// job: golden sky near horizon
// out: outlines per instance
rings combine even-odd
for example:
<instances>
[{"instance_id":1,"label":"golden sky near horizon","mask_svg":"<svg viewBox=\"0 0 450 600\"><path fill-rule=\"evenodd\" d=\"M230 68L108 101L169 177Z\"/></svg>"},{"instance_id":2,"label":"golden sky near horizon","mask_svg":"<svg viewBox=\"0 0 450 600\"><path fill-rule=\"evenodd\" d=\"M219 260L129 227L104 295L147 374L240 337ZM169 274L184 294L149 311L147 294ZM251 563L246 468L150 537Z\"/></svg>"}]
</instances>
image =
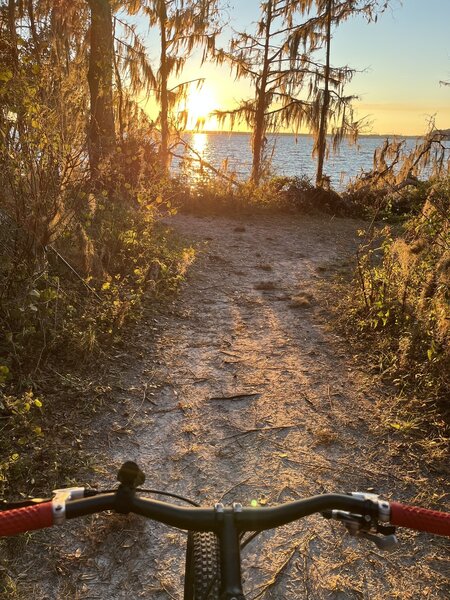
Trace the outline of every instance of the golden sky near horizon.
<instances>
[{"instance_id":1,"label":"golden sky near horizon","mask_svg":"<svg viewBox=\"0 0 450 600\"><path fill-rule=\"evenodd\" d=\"M366 117L368 121L368 126L364 132L368 134L388 135L421 135L425 133L430 118L435 116L437 128L446 129L450 127L450 106L431 102L382 102L374 103L357 100L354 104L356 119ZM197 126L202 130L211 131L230 130L228 125L221 126L216 117L210 114L213 110L235 107L238 97L232 95L233 87L226 83L214 85L207 79L201 88L193 88L188 97L185 105L180 106L180 109L186 108L189 115L187 126L187 130L194 130ZM142 103L152 118L156 119L158 112L158 108L152 99L146 100L142 98ZM243 123L235 125L233 131L248 131L248 127ZM303 129L300 133L306 133L307 129ZM288 132L290 129L283 129L282 132Z\"/></svg>"}]
</instances>

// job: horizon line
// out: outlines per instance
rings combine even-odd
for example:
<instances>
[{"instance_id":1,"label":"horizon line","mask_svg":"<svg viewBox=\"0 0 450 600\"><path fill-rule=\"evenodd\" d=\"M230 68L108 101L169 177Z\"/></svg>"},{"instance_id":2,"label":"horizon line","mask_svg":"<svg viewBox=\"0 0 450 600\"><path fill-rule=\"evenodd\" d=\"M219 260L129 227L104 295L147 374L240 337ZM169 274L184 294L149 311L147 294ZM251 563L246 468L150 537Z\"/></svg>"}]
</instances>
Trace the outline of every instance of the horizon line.
<instances>
[{"instance_id":1,"label":"horizon line","mask_svg":"<svg viewBox=\"0 0 450 600\"><path fill-rule=\"evenodd\" d=\"M196 134L230 134L234 135L245 134L252 134L251 130L240 131L232 130L212 130L187 129L181 132L183 133ZM414 134L392 133L367 133L358 135L358 138L376 137L383 138L389 137L408 138L423 138L425 134ZM286 135L298 137L314 137L311 133L280 132L279 132L268 132L267 135L275 136L280 135ZM328 137L331 134L327 134Z\"/></svg>"}]
</instances>

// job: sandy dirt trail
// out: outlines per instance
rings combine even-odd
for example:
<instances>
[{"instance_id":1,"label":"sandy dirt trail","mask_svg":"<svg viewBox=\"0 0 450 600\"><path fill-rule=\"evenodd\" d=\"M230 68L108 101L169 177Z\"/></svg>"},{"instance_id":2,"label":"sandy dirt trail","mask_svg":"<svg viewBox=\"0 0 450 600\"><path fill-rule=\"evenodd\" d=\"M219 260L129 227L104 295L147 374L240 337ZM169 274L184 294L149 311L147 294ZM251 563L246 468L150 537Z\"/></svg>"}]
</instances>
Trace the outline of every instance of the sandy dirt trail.
<instances>
[{"instance_id":1,"label":"sandy dirt trail","mask_svg":"<svg viewBox=\"0 0 450 600\"><path fill-rule=\"evenodd\" d=\"M90 449L105 454L105 470L92 478L112 478L123 459L135 459L147 474L147 485L180 493L203 503L259 500L271 504L327 491L375 490L387 496L406 500L418 493L416 481L425 481L420 465L403 456L400 443L379 431L379 404L384 392L353 360L346 344L330 329L327 303L335 299L320 292L324 277L343 268L354 252L358 223L351 220L289 216L248 217L240 220L212 217L177 216L171 224L198 247L197 257L182 291L167 313L141 327L132 349L123 356L122 383L116 387L116 414L92 425L106 433L106 442ZM402 543L393 554L383 554L373 545L347 537L338 525L313 516L297 524L263 534L245 550L244 575L248 599L410 599L447 597L444 542L438 538L401 533ZM96 517L77 527L71 523L64 532L52 534L45 569L19 578L19 586L35 598L131 599L148 598L156 600L181 599L185 534L133 517L121 521L116 517Z\"/></svg>"}]
</instances>

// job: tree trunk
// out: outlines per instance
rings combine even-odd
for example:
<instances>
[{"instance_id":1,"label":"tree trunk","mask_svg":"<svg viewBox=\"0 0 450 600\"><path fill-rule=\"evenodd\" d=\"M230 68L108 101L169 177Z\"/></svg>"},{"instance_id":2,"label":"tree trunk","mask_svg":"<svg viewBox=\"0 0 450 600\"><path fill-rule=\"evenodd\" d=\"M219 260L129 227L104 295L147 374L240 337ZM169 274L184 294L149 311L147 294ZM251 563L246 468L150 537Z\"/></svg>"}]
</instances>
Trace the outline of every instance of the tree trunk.
<instances>
[{"instance_id":1,"label":"tree trunk","mask_svg":"<svg viewBox=\"0 0 450 600\"><path fill-rule=\"evenodd\" d=\"M251 181L257 185L259 183L261 175L261 166L265 142L265 114L267 101L266 94L267 80L269 69L270 34L272 17L272 0L269 0L267 7L267 19L265 29L265 41L263 69L259 89L257 93L256 113L255 118L255 124L252 141L252 151L253 155L252 164Z\"/></svg>"},{"instance_id":2,"label":"tree trunk","mask_svg":"<svg viewBox=\"0 0 450 600\"><path fill-rule=\"evenodd\" d=\"M10 40L10 54L12 69L14 74L16 75L18 70L19 63L17 45L16 19L15 0L8 0L8 24Z\"/></svg>"},{"instance_id":3,"label":"tree trunk","mask_svg":"<svg viewBox=\"0 0 450 600\"><path fill-rule=\"evenodd\" d=\"M101 163L110 156L115 147L115 127L113 105L113 55L114 51L112 13L109 0L87 0L91 10L89 66L88 79L90 94L90 119L88 139L89 155L91 174L95 180L98 176Z\"/></svg>"},{"instance_id":4,"label":"tree trunk","mask_svg":"<svg viewBox=\"0 0 450 600\"><path fill-rule=\"evenodd\" d=\"M115 51L113 54L113 59L115 78L117 88L118 102L118 111L117 115L118 119L119 135L120 143L124 142L124 137L125 128L123 114L123 105L124 101L122 80L119 68L117 57ZM115 22L114 20L113 35L115 38Z\"/></svg>"},{"instance_id":5,"label":"tree trunk","mask_svg":"<svg viewBox=\"0 0 450 600\"><path fill-rule=\"evenodd\" d=\"M166 24L167 18L165 0L160 1L159 18L161 42L160 69L160 84L161 104L160 113L161 135L160 158L163 171L167 172L169 165L169 153L168 149L169 143L169 131L168 114L169 110L168 93L168 77L167 54Z\"/></svg>"},{"instance_id":6,"label":"tree trunk","mask_svg":"<svg viewBox=\"0 0 450 600\"><path fill-rule=\"evenodd\" d=\"M31 35L33 42L33 55L36 62L39 67L41 67L40 48L39 40L37 32L34 11L33 2L32 0L28 0L27 5L27 9L30 25L30 29Z\"/></svg>"},{"instance_id":7,"label":"tree trunk","mask_svg":"<svg viewBox=\"0 0 450 600\"><path fill-rule=\"evenodd\" d=\"M318 161L316 177L316 187L323 187L323 168L326 149L326 139L329 104L330 95L329 90L330 66L331 25L332 19L332 6L333 0L328 0L327 9L327 20L326 43L326 60L324 77L325 79L325 85L323 93L323 99L320 118L320 122L317 148L318 146Z\"/></svg>"}]
</instances>

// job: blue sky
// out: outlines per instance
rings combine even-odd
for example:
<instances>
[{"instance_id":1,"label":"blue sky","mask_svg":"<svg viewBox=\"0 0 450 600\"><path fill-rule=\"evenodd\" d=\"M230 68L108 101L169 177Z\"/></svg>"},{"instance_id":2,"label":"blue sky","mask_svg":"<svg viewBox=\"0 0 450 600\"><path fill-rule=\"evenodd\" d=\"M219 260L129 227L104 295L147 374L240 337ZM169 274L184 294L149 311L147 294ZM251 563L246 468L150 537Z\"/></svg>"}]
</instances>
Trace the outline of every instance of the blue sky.
<instances>
[{"instance_id":1,"label":"blue sky","mask_svg":"<svg viewBox=\"0 0 450 600\"><path fill-rule=\"evenodd\" d=\"M441 86L438 81L450 78L450 0L404 0L403 5L398 2L393 3L393 7L380 17L378 23L368 25L356 19L343 24L335 35L335 47L334 56L337 63L346 62L360 69L367 68L367 72L356 75L349 89L360 96L362 107L390 112L402 123L408 119L417 120L417 134L421 131L421 122L425 122L426 116L436 113L441 127L450 128L450 88Z\"/></svg>"}]
</instances>

